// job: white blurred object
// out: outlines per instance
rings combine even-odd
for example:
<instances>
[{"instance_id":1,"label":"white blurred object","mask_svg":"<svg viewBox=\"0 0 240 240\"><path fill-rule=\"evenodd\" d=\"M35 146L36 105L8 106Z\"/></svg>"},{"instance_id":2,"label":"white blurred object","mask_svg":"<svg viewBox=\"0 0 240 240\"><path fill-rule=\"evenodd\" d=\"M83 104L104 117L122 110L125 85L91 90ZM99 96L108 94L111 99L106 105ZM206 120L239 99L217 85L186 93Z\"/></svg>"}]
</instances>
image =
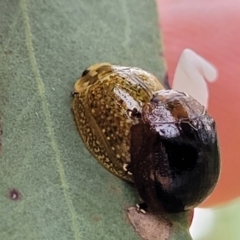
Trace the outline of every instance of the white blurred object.
<instances>
[{"instance_id":1,"label":"white blurred object","mask_svg":"<svg viewBox=\"0 0 240 240\"><path fill-rule=\"evenodd\" d=\"M208 104L209 95L208 88L206 81L211 82L215 81L217 77L217 69L213 65L190 49L184 49L179 59L174 76L172 88L181 91L185 92L193 97L199 101L203 105L207 108Z\"/></svg>"},{"instance_id":2,"label":"white blurred object","mask_svg":"<svg viewBox=\"0 0 240 240\"><path fill-rule=\"evenodd\" d=\"M214 82L217 78L217 69L213 65L190 49L185 49L182 53L179 59L174 76L172 88L181 91L185 92L193 97L199 101L203 105L207 108L208 106L209 94L208 87L206 81L210 82ZM194 216L192 224L190 228L190 232L193 239L196 240L205 239L205 238L213 228L215 221L215 216L213 210L206 208L195 208L194 212Z\"/></svg>"},{"instance_id":3,"label":"white blurred object","mask_svg":"<svg viewBox=\"0 0 240 240\"><path fill-rule=\"evenodd\" d=\"M213 210L212 210L208 208L195 208L194 211L194 216L193 221L190 228L190 233L193 239L194 240L206 239L206 237L213 229L213 227L215 223L216 217Z\"/></svg>"}]
</instances>

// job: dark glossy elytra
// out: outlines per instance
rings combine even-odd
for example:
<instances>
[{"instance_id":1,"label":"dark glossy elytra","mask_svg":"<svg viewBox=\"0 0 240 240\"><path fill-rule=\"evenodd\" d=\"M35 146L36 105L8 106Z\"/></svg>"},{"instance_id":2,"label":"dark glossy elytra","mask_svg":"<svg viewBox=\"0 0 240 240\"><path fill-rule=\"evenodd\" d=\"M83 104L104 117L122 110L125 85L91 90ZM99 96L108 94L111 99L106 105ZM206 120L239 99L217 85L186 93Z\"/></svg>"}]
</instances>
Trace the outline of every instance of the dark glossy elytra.
<instances>
[{"instance_id":1,"label":"dark glossy elytra","mask_svg":"<svg viewBox=\"0 0 240 240\"><path fill-rule=\"evenodd\" d=\"M215 126L215 122L206 112L204 107L191 97L182 93L175 91L162 90L157 93L154 100L144 106L142 112L142 122L131 127L131 142L130 146L131 160L129 167L133 174L135 184L142 198L149 207L156 212L166 211L175 213L187 210L196 206L206 198L213 190L218 180L220 169L220 160Z\"/></svg>"},{"instance_id":2,"label":"dark glossy elytra","mask_svg":"<svg viewBox=\"0 0 240 240\"><path fill-rule=\"evenodd\" d=\"M75 83L72 107L77 127L86 146L96 159L110 172L126 180L134 182L140 195L148 207L156 212L170 212L174 213L184 211L196 206L206 198L213 190L218 180L220 169L220 160L215 123L203 106L188 94L172 90L166 90L153 75L141 69L112 65L108 63L94 64L84 71L82 77Z\"/></svg>"}]
</instances>

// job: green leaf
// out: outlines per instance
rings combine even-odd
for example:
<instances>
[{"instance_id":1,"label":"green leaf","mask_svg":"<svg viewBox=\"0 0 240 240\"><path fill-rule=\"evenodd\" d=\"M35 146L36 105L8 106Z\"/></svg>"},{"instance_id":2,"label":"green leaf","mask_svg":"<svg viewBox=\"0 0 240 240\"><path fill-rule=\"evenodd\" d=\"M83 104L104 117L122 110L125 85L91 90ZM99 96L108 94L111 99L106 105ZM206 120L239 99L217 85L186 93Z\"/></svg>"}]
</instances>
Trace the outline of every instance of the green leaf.
<instances>
[{"instance_id":1,"label":"green leaf","mask_svg":"<svg viewBox=\"0 0 240 240\"><path fill-rule=\"evenodd\" d=\"M203 212L197 220L198 224L195 231L193 231L196 240L203 240L207 239L216 240L221 240L225 239L230 240L236 240L240 238L240 231L239 227L240 217L240 199L237 198L233 200L219 205L212 208L205 209L205 213ZM203 231L199 230L203 228Z\"/></svg>"},{"instance_id":2,"label":"green leaf","mask_svg":"<svg viewBox=\"0 0 240 240\"><path fill-rule=\"evenodd\" d=\"M138 202L138 195L134 187L112 175L102 168L86 149L77 132L71 111L71 93L75 81L86 67L95 63L105 61L128 66L137 66L150 71L162 79L165 73L162 59L159 56L160 49L155 1L122 0L118 1L105 0L99 1L86 0L82 1L73 0L67 1L62 0L56 1L10 0L0 2L0 115L2 119L3 136L0 164L0 239L28 239L63 239L139 239L127 217L127 208ZM188 235L186 217L182 217L176 224ZM175 237L179 230L172 229L172 239L191 239L184 237Z\"/></svg>"}]
</instances>

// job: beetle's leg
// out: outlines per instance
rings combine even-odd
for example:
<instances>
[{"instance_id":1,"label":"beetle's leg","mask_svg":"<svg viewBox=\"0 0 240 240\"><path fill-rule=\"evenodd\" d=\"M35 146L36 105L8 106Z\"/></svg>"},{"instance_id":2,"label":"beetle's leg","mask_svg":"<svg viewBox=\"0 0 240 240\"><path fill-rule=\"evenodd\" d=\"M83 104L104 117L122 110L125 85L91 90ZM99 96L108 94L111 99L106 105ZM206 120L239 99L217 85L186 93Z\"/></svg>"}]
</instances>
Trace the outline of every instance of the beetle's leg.
<instances>
[{"instance_id":1,"label":"beetle's leg","mask_svg":"<svg viewBox=\"0 0 240 240\"><path fill-rule=\"evenodd\" d=\"M81 77L83 77L89 73L90 71L88 68L84 70Z\"/></svg>"},{"instance_id":2,"label":"beetle's leg","mask_svg":"<svg viewBox=\"0 0 240 240\"><path fill-rule=\"evenodd\" d=\"M128 109L127 112L130 118L137 118L137 119L141 118L141 113L135 108L131 109Z\"/></svg>"},{"instance_id":3,"label":"beetle's leg","mask_svg":"<svg viewBox=\"0 0 240 240\"><path fill-rule=\"evenodd\" d=\"M73 97L77 95L78 94L80 93L73 91L71 91L71 96Z\"/></svg>"},{"instance_id":4,"label":"beetle's leg","mask_svg":"<svg viewBox=\"0 0 240 240\"><path fill-rule=\"evenodd\" d=\"M128 164L123 164L123 169L124 171L128 171L127 166L128 168Z\"/></svg>"},{"instance_id":5,"label":"beetle's leg","mask_svg":"<svg viewBox=\"0 0 240 240\"><path fill-rule=\"evenodd\" d=\"M130 172L128 166L130 165L128 164L123 164L123 169L126 173L127 172L128 175L132 175L132 172Z\"/></svg>"},{"instance_id":6,"label":"beetle's leg","mask_svg":"<svg viewBox=\"0 0 240 240\"><path fill-rule=\"evenodd\" d=\"M143 203L136 204L136 209L137 211L142 213L145 214L146 214L146 211L148 207L146 203L143 202Z\"/></svg>"}]
</instances>

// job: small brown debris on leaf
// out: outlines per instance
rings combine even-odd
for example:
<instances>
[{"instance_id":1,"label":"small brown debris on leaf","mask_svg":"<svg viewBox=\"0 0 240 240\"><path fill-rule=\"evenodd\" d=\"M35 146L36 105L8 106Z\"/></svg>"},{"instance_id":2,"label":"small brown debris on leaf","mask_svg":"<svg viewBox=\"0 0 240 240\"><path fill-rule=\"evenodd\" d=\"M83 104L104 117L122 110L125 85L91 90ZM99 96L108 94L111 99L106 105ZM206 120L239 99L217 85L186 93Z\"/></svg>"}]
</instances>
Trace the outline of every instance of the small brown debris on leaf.
<instances>
[{"instance_id":1,"label":"small brown debris on leaf","mask_svg":"<svg viewBox=\"0 0 240 240\"><path fill-rule=\"evenodd\" d=\"M14 201L17 201L21 199L21 193L19 191L15 189L11 189L9 192L9 198Z\"/></svg>"}]
</instances>

